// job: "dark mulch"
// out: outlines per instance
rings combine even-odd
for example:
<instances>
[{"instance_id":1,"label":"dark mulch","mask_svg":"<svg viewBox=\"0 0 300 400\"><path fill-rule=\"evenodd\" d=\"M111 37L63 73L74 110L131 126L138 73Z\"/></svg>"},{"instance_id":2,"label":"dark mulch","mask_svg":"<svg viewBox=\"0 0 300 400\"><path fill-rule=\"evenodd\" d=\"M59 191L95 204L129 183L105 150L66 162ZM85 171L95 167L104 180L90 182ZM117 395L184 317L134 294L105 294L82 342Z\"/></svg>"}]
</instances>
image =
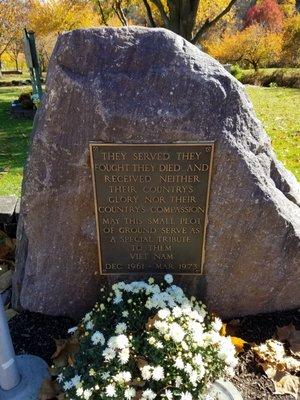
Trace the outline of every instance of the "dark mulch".
<instances>
[{"instance_id":1,"label":"dark mulch","mask_svg":"<svg viewBox=\"0 0 300 400\"><path fill-rule=\"evenodd\" d=\"M17 315L9 322L9 326L15 350L18 355L23 354L30 354L38 356L44 359L50 365L51 356L55 353L56 347L54 339L66 338L68 329L76 324L72 319L61 317L53 317L31 312L23 312Z\"/></svg>"},{"instance_id":2,"label":"dark mulch","mask_svg":"<svg viewBox=\"0 0 300 400\"><path fill-rule=\"evenodd\" d=\"M10 329L13 341L17 354L33 354L43 358L50 364L51 356L55 350L55 343L53 339L66 338L68 329L76 324L74 321L68 318L58 317L51 317L35 313L23 312L13 318L10 322ZM249 346L239 356L240 362L238 367L237 374L232 380L242 394L244 400L294 400L294 397L287 395L276 395L272 394L274 390L272 382L264 375L263 371L256 361L254 355ZM244 317L238 320L235 329L236 335L251 343L260 343L274 336L277 326L283 326L293 323L297 329L300 329L300 310L279 312L261 315Z\"/></svg>"}]
</instances>

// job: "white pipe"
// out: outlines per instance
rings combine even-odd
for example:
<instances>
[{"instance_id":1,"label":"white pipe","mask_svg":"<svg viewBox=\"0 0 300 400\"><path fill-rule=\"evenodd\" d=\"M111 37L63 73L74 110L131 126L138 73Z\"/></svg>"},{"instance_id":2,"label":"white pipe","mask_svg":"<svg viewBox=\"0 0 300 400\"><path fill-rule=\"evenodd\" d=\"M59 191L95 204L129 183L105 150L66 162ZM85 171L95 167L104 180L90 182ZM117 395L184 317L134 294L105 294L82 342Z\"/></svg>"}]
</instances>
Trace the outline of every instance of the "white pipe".
<instances>
[{"instance_id":1,"label":"white pipe","mask_svg":"<svg viewBox=\"0 0 300 400\"><path fill-rule=\"evenodd\" d=\"M21 378L16 362L16 358L10 334L6 315L3 304L2 298L0 293L0 388L3 390L10 390L17 386L20 382Z\"/></svg>"}]
</instances>

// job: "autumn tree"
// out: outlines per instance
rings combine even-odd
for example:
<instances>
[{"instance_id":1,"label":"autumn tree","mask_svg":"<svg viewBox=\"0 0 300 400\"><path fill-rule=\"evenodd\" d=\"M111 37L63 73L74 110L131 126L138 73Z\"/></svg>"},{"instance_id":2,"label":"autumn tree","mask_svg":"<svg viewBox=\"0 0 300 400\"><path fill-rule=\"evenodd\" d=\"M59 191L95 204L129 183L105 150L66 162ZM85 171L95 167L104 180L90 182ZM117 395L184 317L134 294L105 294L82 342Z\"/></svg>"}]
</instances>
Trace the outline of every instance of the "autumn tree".
<instances>
[{"instance_id":1,"label":"autumn tree","mask_svg":"<svg viewBox=\"0 0 300 400\"><path fill-rule=\"evenodd\" d=\"M14 62L15 68L18 72L19 68L19 57L22 52L23 52L24 48L22 33L21 31L20 33L18 33L12 41L7 50L8 53L11 60Z\"/></svg>"},{"instance_id":2,"label":"autumn tree","mask_svg":"<svg viewBox=\"0 0 300 400\"><path fill-rule=\"evenodd\" d=\"M269 30L277 31L281 30L283 26L284 14L276 0L264 0L259 2L249 9L246 15L245 20L245 27L248 27L254 24L258 24Z\"/></svg>"},{"instance_id":3,"label":"autumn tree","mask_svg":"<svg viewBox=\"0 0 300 400\"><path fill-rule=\"evenodd\" d=\"M89 0L50 0L46 1L36 0L29 0L29 19L28 28L36 33L37 43L37 49L42 69L46 68L52 51L57 38L58 34L62 32L79 28L85 28L99 25L98 16Z\"/></svg>"},{"instance_id":4,"label":"autumn tree","mask_svg":"<svg viewBox=\"0 0 300 400\"><path fill-rule=\"evenodd\" d=\"M209 0L134 0L130 2L129 0L92 0L97 7L101 23L105 25L109 25L109 19L114 12L124 26L128 24L127 12L130 6L137 6L141 11L141 13L145 13L148 25L152 27L164 27L180 35L191 42L196 43L213 27L232 10L233 6L237 0L219 0L215 1Z\"/></svg>"},{"instance_id":5,"label":"autumn tree","mask_svg":"<svg viewBox=\"0 0 300 400\"><path fill-rule=\"evenodd\" d=\"M251 65L256 71L260 67L268 66L270 63L274 63L280 59L282 48L282 35L279 33L266 30L261 26L257 24L248 27L241 31L234 34L224 36L222 40L215 42L206 43L206 49L211 55L222 62L239 63L246 65Z\"/></svg>"},{"instance_id":6,"label":"autumn tree","mask_svg":"<svg viewBox=\"0 0 300 400\"><path fill-rule=\"evenodd\" d=\"M19 37L22 30L26 23L28 9L25 1L19 0L0 0L0 72L1 70L1 59L2 55L6 52L16 38Z\"/></svg>"},{"instance_id":7,"label":"autumn tree","mask_svg":"<svg viewBox=\"0 0 300 400\"><path fill-rule=\"evenodd\" d=\"M283 36L283 47L282 60L283 64L291 66L300 66L300 14L295 15L295 16L288 19L285 24Z\"/></svg>"},{"instance_id":8,"label":"autumn tree","mask_svg":"<svg viewBox=\"0 0 300 400\"><path fill-rule=\"evenodd\" d=\"M295 0L278 0L278 3L285 17L291 17L295 15L297 11L296 5L297 1Z\"/></svg>"}]
</instances>

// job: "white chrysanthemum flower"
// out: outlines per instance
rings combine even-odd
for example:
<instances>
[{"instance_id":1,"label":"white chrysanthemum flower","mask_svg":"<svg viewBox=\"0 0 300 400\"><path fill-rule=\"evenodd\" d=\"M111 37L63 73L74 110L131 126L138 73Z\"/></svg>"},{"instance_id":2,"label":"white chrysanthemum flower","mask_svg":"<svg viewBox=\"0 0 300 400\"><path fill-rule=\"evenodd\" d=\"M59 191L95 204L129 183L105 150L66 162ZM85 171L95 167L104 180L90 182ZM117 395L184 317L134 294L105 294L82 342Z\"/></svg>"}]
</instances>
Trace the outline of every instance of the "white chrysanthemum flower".
<instances>
[{"instance_id":1,"label":"white chrysanthemum flower","mask_svg":"<svg viewBox=\"0 0 300 400\"><path fill-rule=\"evenodd\" d=\"M102 353L103 357L104 357L106 362L110 361L115 358L116 354L116 351L115 353L114 349L108 347L108 348L105 349Z\"/></svg>"},{"instance_id":2,"label":"white chrysanthemum flower","mask_svg":"<svg viewBox=\"0 0 300 400\"><path fill-rule=\"evenodd\" d=\"M87 313L84 317L83 320L84 323L88 322L91 318L92 312Z\"/></svg>"},{"instance_id":3,"label":"white chrysanthemum flower","mask_svg":"<svg viewBox=\"0 0 300 400\"><path fill-rule=\"evenodd\" d=\"M114 305L115 304L118 304L122 302L123 301L122 296L115 296L113 300Z\"/></svg>"},{"instance_id":4,"label":"white chrysanthemum flower","mask_svg":"<svg viewBox=\"0 0 300 400\"><path fill-rule=\"evenodd\" d=\"M101 378L104 380L108 379L110 377L110 373L108 372L104 372L101 374Z\"/></svg>"},{"instance_id":5,"label":"white chrysanthemum flower","mask_svg":"<svg viewBox=\"0 0 300 400\"><path fill-rule=\"evenodd\" d=\"M77 326L75 327L69 328L68 331L69 334L72 334L77 331L78 327Z\"/></svg>"},{"instance_id":6,"label":"white chrysanthemum flower","mask_svg":"<svg viewBox=\"0 0 300 400\"><path fill-rule=\"evenodd\" d=\"M148 365L146 365L141 368L142 379L143 378L145 380L150 380L152 375L152 370L151 372L152 368Z\"/></svg>"},{"instance_id":7,"label":"white chrysanthemum flower","mask_svg":"<svg viewBox=\"0 0 300 400\"><path fill-rule=\"evenodd\" d=\"M148 341L150 345L154 345L156 341L157 340L153 337L150 337L148 340Z\"/></svg>"},{"instance_id":8,"label":"white chrysanthemum flower","mask_svg":"<svg viewBox=\"0 0 300 400\"><path fill-rule=\"evenodd\" d=\"M175 379L175 384L176 388L179 388L181 386L182 382L182 378L179 376L178 375Z\"/></svg>"},{"instance_id":9,"label":"white chrysanthemum flower","mask_svg":"<svg viewBox=\"0 0 300 400\"><path fill-rule=\"evenodd\" d=\"M193 400L191 393L187 392L183 393L182 392L180 399L181 400Z\"/></svg>"},{"instance_id":10,"label":"white chrysanthemum flower","mask_svg":"<svg viewBox=\"0 0 300 400\"><path fill-rule=\"evenodd\" d=\"M171 337L175 342L179 343L183 340L185 336L185 332L184 331L178 323L174 322L175 323L171 323L169 327L169 333Z\"/></svg>"},{"instance_id":11,"label":"white chrysanthemum flower","mask_svg":"<svg viewBox=\"0 0 300 400\"><path fill-rule=\"evenodd\" d=\"M193 310L190 315L191 318L197 321L202 323L204 321L204 317L201 315L200 314L198 311L194 310Z\"/></svg>"},{"instance_id":12,"label":"white chrysanthemum flower","mask_svg":"<svg viewBox=\"0 0 300 400\"><path fill-rule=\"evenodd\" d=\"M182 341L181 345L184 351L185 349L185 351L189 350L189 348L186 342L184 341Z\"/></svg>"},{"instance_id":13,"label":"white chrysanthemum flower","mask_svg":"<svg viewBox=\"0 0 300 400\"><path fill-rule=\"evenodd\" d=\"M173 282L173 276L171 274L167 274L164 276L164 280L169 284L172 284Z\"/></svg>"},{"instance_id":14,"label":"white chrysanthemum flower","mask_svg":"<svg viewBox=\"0 0 300 400\"><path fill-rule=\"evenodd\" d=\"M126 364L129 360L130 353L129 348L126 348L121 350L118 356L120 361L122 365Z\"/></svg>"},{"instance_id":15,"label":"white chrysanthemum flower","mask_svg":"<svg viewBox=\"0 0 300 400\"><path fill-rule=\"evenodd\" d=\"M82 396L84 391L82 387L79 387L76 391L76 395L81 397Z\"/></svg>"},{"instance_id":16,"label":"white chrysanthemum flower","mask_svg":"<svg viewBox=\"0 0 300 400\"><path fill-rule=\"evenodd\" d=\"M180 307L177 306L172 309L172 314L173 314L175 318L180 318L182 316L182 312L180 308Z\"/></svg>"},{"instance_id":17,"label":"white chrysanthemum flower","mask_svg":"<svg viewBox=\"0 0 300 400\"><path fill-rule=\"evenodd\" d=\"M175 367L182 370L183 368L184 370L184 364L182 358L178 357L177 357L175 361Z\"/></svg>"},{"instance_id":18,"label":"white chrysanthemum flower","mask_svg":"<svg viewBox=\"0 0 300 400\"><path fill-rule=\"evenodd\" d=\"M97 331L91 336L91 340L94 346L95 345L96 345L100 343L103 346L105 343L105 339L102 333L98 331Z\"/></svg>"},{"instance_id":19,"label":"white chrysanthemum flower","mask_svg":"<svg viewBox=\"0 0 300 400\"><path fill-rule=\"evenodd\" d=\"M219 332L220 331L222 327L222 323L221 319L217 318L215 318L215 319L212 323L212 329L216 331L217 332Z\"/></svg>"},{"instance_id":20,"label":"white chrysanthemum flower","mask_svg":"<svg viewBox=\"0 0 300 400\"><path fill-rule=\"evenodd\" d=\"M165 392L165 396L167 399L168 400L173 400L173 395L171 391L170 390L166 390Z\"/></svg>"},{"instance_id":21,"label":"white chrysanthemum flower","mask_svg":"<svg viewBox=\"0 0 300 400\"><path fill-rule=\"evenodd\" d=\"M227 337L219 336L219 349L218 354L221 359L224 360L227 365L234 368L237 364L237 359L235 356L235 348L231 341L230 337Z\"/></svg>"},{"instance_id":22,"label":"white chrysanthemum flower","mask_svg":"<svg viewBox=\"0 0 300 400\"><path fill-rule=\"evenodd\" d=\"M109 384L108 386L107 384L106 391L106 395L109 397L115 397L116 395L115 385L113 384Z\"/></svg>"},{"instance_id":23,"label":"white chrysanthemum flower","mask_svg":"<svg viewBox=\"0 0 300 400\"><path fill-rule=\"evenodd\" d=\"M153 400L156 396L155 392L154 392L150 389L146 389L148 390L143 391L142 395L142 399L145 400Z\"/></svg>"},{"instance_id":24,"label":"white chrysanthemum flower","mask_svg":"<svg viewBox=\"0 0 300 400\"><path fill-rule=\"evenodd\" d=\"M191 382L193 386L196 386L197 385L198 377L197 371L193 370L189 375L190 382Z\"/></svg>"},{"instance_id":25,"label":"white chrysanthemum flower","mask_svg":"<svg viewBox=\"0 0 300 400\"><path fill-rule=\"evenodd\" d=\"M194 364L198 366L204 365L203 364L203 359L201 355L202 354L197 353L199 354L196 354L193 360Z\"/></svg>"},{"instance_id":26,"label":"white chrysanthemum flower","mask_svg":"<svg viewBox=\"0 0 300 400\"><path fill-rule=\"evenodd\" d=\"M126 347L128 347L129 343L127 336L126 336L123 334L116 336L112 336L108 341L108 347L112 348L123 349Z\"/></svg>"},{"instance_id":27,"label":"white chrysanthemum flower","mask_svg":"<svg viewBox=\"0 0 300 400\"><path fill-rule=\"evenodd\" d=\"M162 334L166 334L169 330L169 326L167 322L165 321L158 320L154 322L154 327Z\"/></svg>"},{"instance_id":28,"label":"white chrysanthemum flower","mask_svg":"<svg viewBox=\"0 0 300 400\"><path fill-rule=\"evenodd\" d=\"M120 334L126 331L127 330L127 326L126 323L122 322L123 323L118 323L116 326L115 332L116 334Z\"/></svg>"},{"instance_id":29,"label":"white chrysanthemum flower","mask_svg":"<svg viewBox=\"0 0 300 400\"><path fill-rule=\"evenodd\" d=\"M105 306L102 302L99 307L102 312L105 308Z\"/></svg>"},{"instance_id":30,"label":"white chrysanthemum flower","mask_svg":"<svg viewBox=\"0 0 300 400\"><path fill-rule=\"evenodd\" d=\"M151 286L155 281L153 277L152 277L151 276L148 280L148 282Z\"/></svg>"},{"instance_id":31,"label":"white chrysanthemum flower","mask_svg":"<svg viewBox=\"0 0 300 400\"><path fill-rule=\"evenodd\" d=\"M74 386L72 382L73 381L66 381L63 386L63 388L65 391L69 390Z\"/></svg>"},{"instance_id":32,"label":"white chrysanthemum flower","mask_svg":"<svg viewBox=\"0 0 300 400\"><path fill-rule=\"evenodd\" d=\"M89 321L85 326L86 329L88 330L92 330L94 327L94 323L91 321Z\"/></svg>"},{"instance_id":33,"label":"white chrysanthemum flower","mask_svg":"<svg viewBox=\"0 0 300 400\"><path fill-rule=\"evenodd\" d=\"M130 387L126 389L124 393L125 398L128 400L129 400L135 397L136 393L136 390L134 388Z\"/></svg>"},{"instance_id":34,"label":"white chrysanthemum flower","mask_svg":"<svg viewBox=\"0 0 300 400\"><path fill-rule=\"evenodd\" d=\"M166 308L164 309L162 309L158 311L158 317L163 320L168 318L170 315L170 310Z\"/></svg>"},{"instance_id":35,"label":"white chrysanthemum flower","mask_svg":"<svg viewBox=\"0 0 300 400\"><path fill-rule=\"evenodd\" d=\"M163 379L164 377L164 371L163 367L159 366L158 366L154 368L152 372L152 376L155 381L159 381Z\"/></svg>"},{"instance_id":36,"label":"white chrysanthemum flower","mask_svg":"<svg viewBox=\"0 0 300 400\"><path fill-rule=\"evenodd\" d=\"M193 372L193 368L191 364L187 363L185 367L185 371L189 374L191 374Z\"/></svg>"},{"instance_id":37,"label":"white chrysanthemum flower","mask_svg":"<svg viewBox=\"0 0 300 400\"><path fill-rule=\"evenodd\" d=\"M83 396L85 400L89 400L93 393L90 389L86 389L85 391L84 389Z\"/></svg>"},{"instance_id":38,"label":"white chrysanthemum flower","mask_svg":"<svg viewBox=\"0 0 300 400\"><path fill-rule=\"evenodd\" d=\"M125 319L126 318L129 316L129 312L126 310L125 309L122 313L122 315Z\"/></svg>"},{"instance_id":39,"label":"white chrysanthemum flower","mask_svg":"<svg viewBox=\"0 0 300 400\"><path fill-rule=\"evenodd\" d=\"M131 373L129 371L125 371L122 373L123 377L123 378L125 382L129 382L131 379Z\"/></svg>"},{"instance_id":40,"label":"white chrysanthemum flower","mask_svg":"<svg viewBox=\"0 0 300 400\"><path fill-rule=\"evenodd\" d=\"M157 341L155 344L155 347L158 349L163 349L163 347L164 347L162 342L161 341Z\"/></svg>"},{"instance_id":41,"label":"white chrysanthemum flower","mask_svg":"<svg viewBox=\"0 0 300 400\"><path fill-rule=\"evenodd\" d=\"M81 378L81 376L77 375L75 375L71 380L74 387L75 387L80 384Z\"/></svg>"}]
</instances>

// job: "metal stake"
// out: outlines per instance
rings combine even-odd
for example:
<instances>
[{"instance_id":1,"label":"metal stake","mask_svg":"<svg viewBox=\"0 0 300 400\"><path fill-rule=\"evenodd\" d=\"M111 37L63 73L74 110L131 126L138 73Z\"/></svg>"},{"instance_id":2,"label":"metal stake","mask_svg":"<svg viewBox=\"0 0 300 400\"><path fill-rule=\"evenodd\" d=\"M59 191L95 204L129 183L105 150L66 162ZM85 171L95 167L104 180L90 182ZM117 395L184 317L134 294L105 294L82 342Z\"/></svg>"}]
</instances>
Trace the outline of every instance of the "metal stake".
<instances>
[{"instance_id":1,"label":"metal stake","mask_svg":"<svg viewBox=\"0 0 300 400\"><path fill-rule=\"evenodd\" d=\"M0 293L0 400L37 400L39 396L39 391L43 381L49 378L48 366L45 361L38 357L29 355L16 356L13 346L10 334L6 315L1 295Z\"/></svg>"},{"instance_id":2,"label":"metal stake","mask_svg":"<svg viewBox=\"0 0 300 400\"><path fill-rule=\"evenodd\" d=\"M7 319L1 295L0 296L0 387L4 390L10 390L16 386L17 386L20 381L21 377L16 363L16 358L8 326Z\"/></svg>"}]
</instances>

